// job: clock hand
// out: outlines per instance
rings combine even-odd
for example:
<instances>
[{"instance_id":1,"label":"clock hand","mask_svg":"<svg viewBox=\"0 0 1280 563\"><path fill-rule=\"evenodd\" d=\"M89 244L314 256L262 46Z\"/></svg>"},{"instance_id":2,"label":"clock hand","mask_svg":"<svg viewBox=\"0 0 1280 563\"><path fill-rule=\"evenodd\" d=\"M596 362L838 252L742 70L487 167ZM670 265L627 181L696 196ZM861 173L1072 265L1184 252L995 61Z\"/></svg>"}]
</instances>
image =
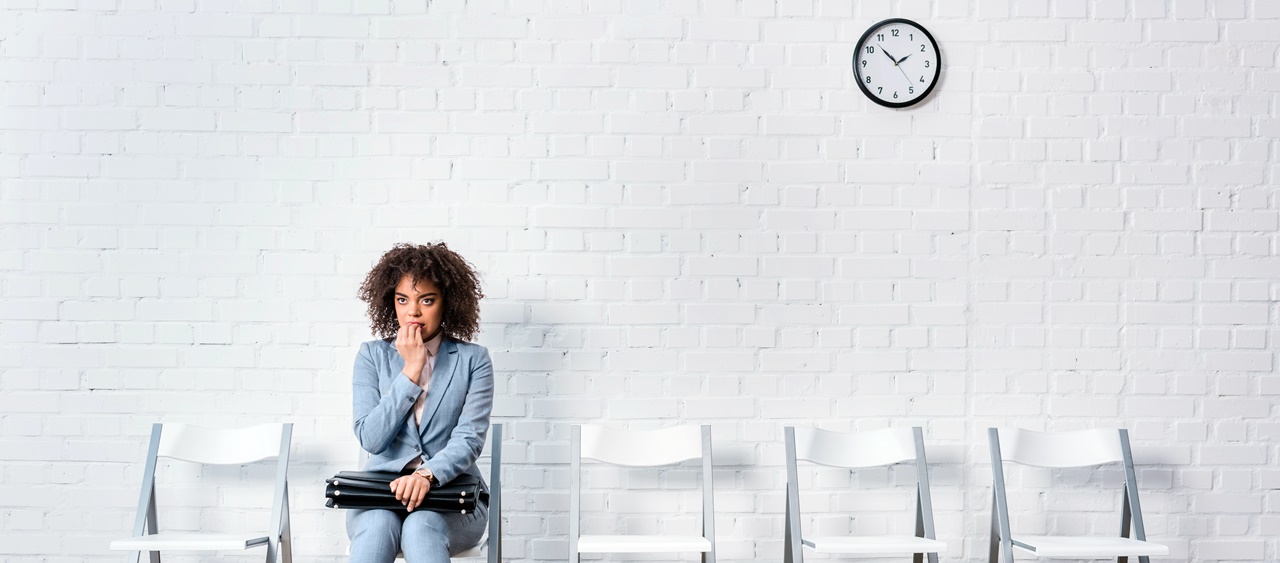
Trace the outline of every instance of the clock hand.
<instances>
[{"instance_id":1,"label":"clock hand","mask_svg":"<svg viewBox=\"0 0 1280 563\"><path fill-rule=\"evenodd\" d=\"M895 65L900 71L903 75L906 80L907 80L909 86L911 84L911 80L907 74L906 74L904 69L899 65ZM909 54L908 57L910 56ZM904 59L906 58L905 56Z\"/></svg>"},{"instance_id":2,"label":"clock hand","mask_svg":"<svg viewBox=\"0 0 1280 563\"><path fill-rule=\"evenodd\" d=\"M882 47L881 48L881 52L883 52L887 57L891 59L895 65L895 66L900 62L897 60Z\"/></svg>"},{"instance_id":3,"label":"clock hand","mask_svg":"<svg viewBox=\"0 0 1280 563\"><path fill-rule=\"evenodd\" d=\"M903 62L908 59L911 55L910 54L906 56L905 56L897 61L898 65L899 64Z\"/></svg>"}]
</instances>

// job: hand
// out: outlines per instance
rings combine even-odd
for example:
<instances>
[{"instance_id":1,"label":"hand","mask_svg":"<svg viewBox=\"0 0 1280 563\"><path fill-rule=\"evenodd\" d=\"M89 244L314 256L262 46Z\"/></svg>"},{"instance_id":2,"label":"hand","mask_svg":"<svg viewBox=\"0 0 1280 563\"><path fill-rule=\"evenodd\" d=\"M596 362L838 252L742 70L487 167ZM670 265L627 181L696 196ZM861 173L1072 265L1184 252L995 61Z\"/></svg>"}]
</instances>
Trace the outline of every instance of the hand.
<instances>
[{"instance_id":1,"label":"hand","mask_svg":"<svg viewBox=\"0 0 1280 563\"><path fill-rule=\"evenodd\" d=\"M910 84L911 86L911 81L910 77L906 74L904 68L899 65L895 65L899 70L906 80L909 86ZM904 61L905 59L907 57L904 57ZM910 56L909 54L908 57Z\"/></svg>"},{"instance_id":2,"label":"hand","mask_svg":"<svg viewBox=\"0 0 1280 563\"><path fill-rule=\"evenodd\" d=\"M897 61L897 65L898 63L899 65L910 57L912 55L908 54L910 55L905 56Z\"/></svg>"},{"instance_id":3,"label":"hand","mask_svg":"<svg viewBox=\"0 0 1280 563\"><path fill-rule=\"evenodd\" d=\"M420 505L431 487L430 481L423 475L415 473L398 478L390 483L390 487L397 500L403 503L410 513Z\"/></svg>"},{"instance_id":4,"label":"hand","mask_svg":"<svg viewBox=\"0 0 1280 563\"><path fill-rule=\"evenodd\" d=\"M418 384L421 374L425 368L427 359L427 350L422 338L422 325L413 323L400 326L395 341L395 346L400 356L406 361L403 372L413 383Z\"/></svg>"},{"instance_id":5,"label":"hand","mask_svg":"<svg viewBox=\"0 0 1280 563\"><path fill-rule=\"evenodd\" d=\"M896 59L890 54L882 47L881 48L881 52L883 52L887 57L891 59L892 62L894 62L895 66L900 62Z\"/></svg>"}]
</instances>

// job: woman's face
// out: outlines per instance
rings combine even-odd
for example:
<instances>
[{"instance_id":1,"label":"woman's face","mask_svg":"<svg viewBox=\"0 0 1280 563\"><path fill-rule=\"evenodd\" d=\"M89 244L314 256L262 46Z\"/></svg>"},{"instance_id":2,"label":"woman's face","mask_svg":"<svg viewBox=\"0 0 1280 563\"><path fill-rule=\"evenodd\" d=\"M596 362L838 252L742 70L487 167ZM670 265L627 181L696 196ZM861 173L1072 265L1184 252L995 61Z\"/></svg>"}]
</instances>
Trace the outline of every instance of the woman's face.
<instances>
[{"instance_id":1,"label":"woman's face","mask_svg":"<svg viewBox=\"0 0 1280 563\"><path fill-rule=\"evenodd\" d=\"M394 291L393 300L398 321L402 329L412 324L420 325L424 342L437 334L441 327L444 309L442 293L432 281L421 279L415 280L412 276L406 275L401 278Z\"/></svg>"}]
</instances>

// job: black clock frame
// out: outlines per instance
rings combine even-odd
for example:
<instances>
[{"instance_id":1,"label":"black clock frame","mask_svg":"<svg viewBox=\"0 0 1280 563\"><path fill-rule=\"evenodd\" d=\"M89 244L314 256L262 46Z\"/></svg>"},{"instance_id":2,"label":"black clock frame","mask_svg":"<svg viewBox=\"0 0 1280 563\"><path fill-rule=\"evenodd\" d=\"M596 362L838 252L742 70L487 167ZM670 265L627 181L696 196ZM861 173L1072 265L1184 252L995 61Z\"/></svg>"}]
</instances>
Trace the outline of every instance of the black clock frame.
<instances>
[{"instance_id":1,"label":"black clock frame","mask_svg":"<svg viewBox=\"0 0 1280 563\"><path fill-rule=\"evenodd\" d=\"M880 105L896 109L912 106L928 98L940 79L943 67L941 50L934 38L926 28L914 21L903 18L891 18L879 22L869 27L856 43L851 64L854 75L860 89L865 96ZM909 24L923 32L937 54L937 69L933 78L920 96L912 101L900 102L891 102L883 100L872 94L864 83L857 64L857 57L864 44L873 33L887 25L896 23Z\"/></svg>"}]
</instances>

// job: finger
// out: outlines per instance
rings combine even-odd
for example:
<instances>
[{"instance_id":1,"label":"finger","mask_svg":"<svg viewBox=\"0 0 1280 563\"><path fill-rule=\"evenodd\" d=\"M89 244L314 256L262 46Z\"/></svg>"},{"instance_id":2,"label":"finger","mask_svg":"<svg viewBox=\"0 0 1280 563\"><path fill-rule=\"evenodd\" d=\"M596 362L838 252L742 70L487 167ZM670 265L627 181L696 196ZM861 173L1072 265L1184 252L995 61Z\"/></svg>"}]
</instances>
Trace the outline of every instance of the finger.
<instances>
[{"instance_id":1,"label":"finger","mask_svg":"<svg viewBox=\"0 0 1280 563\"><path fill-rule=\"evenodd\" d=\"M424 479L423 478L416 488L412 500L411 506L414 507L420 506L429 488Z\"/></svg>"},{"instance_id":2,"label":"finger","mask_svg":"<svg viewBox=\"0 0 1280 563\"><path fill-rule=\"evenodd\" d=\"M416 501L415 501L417 485L418 484L414 483L409 485L409 494L407 495L407 499L405 503L407 510L411 512L416 506Z\"/></svg>"},{"instance_id":3,"label":"finger","mask_svg":"<svg viewBox=\"0 0 1280 563\"><path fill-rule=\"evenodd\" d=\"M419 479L414 479L408 484L406 498L406 504L410 511L418 505L418 490L420 487Z\"/></svg>"}]
</instances>

